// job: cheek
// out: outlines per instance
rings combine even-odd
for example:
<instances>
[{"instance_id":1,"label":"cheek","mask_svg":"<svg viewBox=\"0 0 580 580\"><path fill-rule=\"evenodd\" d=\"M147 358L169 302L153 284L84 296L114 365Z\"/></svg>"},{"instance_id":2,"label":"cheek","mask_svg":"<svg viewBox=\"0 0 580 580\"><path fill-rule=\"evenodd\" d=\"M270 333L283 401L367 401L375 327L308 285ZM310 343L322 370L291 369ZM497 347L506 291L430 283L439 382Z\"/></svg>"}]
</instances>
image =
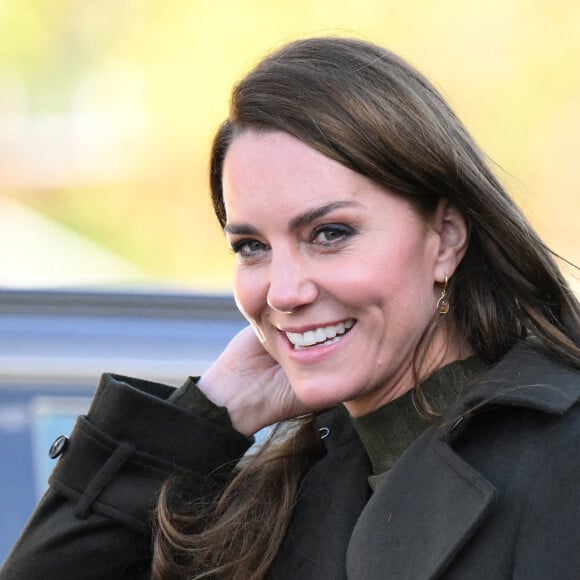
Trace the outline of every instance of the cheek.
<instances>
[{"instance_id":1,"label":"cheek","mask_svg":"<svg viewBox=\"0 0 580 580\"><path fill-rule=\"evenodd\" d=\"M417 248L391 244L392 250L379 252L372 256L367 254L349 273L344 286L346 293L361 303L374 304L382 309L385 315L398 317L399 315L423 318L425 310L430 312L433 294L433 280L429 261L423 252L418 252Z\"/></svg>"},{"instance_id":2,"label":"cheek","mask_svg":"<svg viewBox=\"0 0 580 580\"><path fill-rule=\"evenodd\" d=\"M260 280L260 277L246 270L237 268L235 272L234 279L234 295L237 306L245 317L250 321L259 321L260 315L266 304L266 292Z\"/></svg>"}]
</instances>

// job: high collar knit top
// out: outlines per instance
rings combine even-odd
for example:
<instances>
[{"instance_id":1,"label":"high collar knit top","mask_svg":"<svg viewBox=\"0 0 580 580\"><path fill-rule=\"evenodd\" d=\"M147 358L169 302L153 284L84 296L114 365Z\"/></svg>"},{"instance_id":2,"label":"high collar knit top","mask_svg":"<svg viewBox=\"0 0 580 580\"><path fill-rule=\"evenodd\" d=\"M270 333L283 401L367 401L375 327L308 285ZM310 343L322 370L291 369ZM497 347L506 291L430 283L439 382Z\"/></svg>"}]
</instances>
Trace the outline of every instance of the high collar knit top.
<instances>
[{"instance_id":1,"label":"high collar knit top","mask_svg":"<svg viewBox=\"0 0 580 580\"><path fill-rule=\"evenodd\" d=\"M369 484L373 492L398 459L418 436L431 425L433 421L424 417L418 412L413 399L413 388L402 396L366 415L352 419L355 428L358 433L370 459L373 473L369 478ZM474 356L464 360L453 362L437 370L420 385L428 402L437 413L443 413L455 402L465 386L487 366L479 357Z\"/></svg>"}]
</instances>

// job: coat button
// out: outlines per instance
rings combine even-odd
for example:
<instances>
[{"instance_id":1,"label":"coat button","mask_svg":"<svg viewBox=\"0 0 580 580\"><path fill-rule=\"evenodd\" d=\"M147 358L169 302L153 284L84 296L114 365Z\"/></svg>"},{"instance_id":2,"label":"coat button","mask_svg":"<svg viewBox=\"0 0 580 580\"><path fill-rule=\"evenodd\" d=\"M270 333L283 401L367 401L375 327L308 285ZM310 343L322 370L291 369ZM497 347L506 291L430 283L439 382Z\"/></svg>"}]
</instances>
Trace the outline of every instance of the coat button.
<instances>
[{"instance_id":1,"label":"coat button","mask_svg":"<svg viewBox=\"0 0 580 580\"><path fill-rule=\"evenodd\" d=\"M69 440L66 436L62 435L57 437L51 446L49 450L49 457L54 460L64 453L69 444Z\"/></svg>"}]
</instances>

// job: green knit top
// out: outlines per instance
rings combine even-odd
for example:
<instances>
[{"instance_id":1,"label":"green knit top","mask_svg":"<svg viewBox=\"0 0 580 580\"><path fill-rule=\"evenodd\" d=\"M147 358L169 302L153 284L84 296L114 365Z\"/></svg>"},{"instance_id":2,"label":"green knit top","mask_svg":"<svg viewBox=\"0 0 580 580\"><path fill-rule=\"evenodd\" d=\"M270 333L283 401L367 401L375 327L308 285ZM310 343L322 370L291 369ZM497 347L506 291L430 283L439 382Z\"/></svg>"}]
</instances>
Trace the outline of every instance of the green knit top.
<instances>
[{"instance_id":1,"label":"green knit top","mask_svg":"<svg viewBox=\"0 0 580 580\"><path fill-rule=\"evenodd\" d=\"M389 470L417 437L432 424L432 420L426 418L419 414L413 400L413 389L402 396L366 415L352 419L355 428L358 433L370 459L373 473L369 478L369 484L373 492L385 477ZM478 357L474 356L464 360L452 362L433 373L421 385L426 398L433 410L441 414L454 403L463 389L487 365Z\"/></svg>"}]
</instances>

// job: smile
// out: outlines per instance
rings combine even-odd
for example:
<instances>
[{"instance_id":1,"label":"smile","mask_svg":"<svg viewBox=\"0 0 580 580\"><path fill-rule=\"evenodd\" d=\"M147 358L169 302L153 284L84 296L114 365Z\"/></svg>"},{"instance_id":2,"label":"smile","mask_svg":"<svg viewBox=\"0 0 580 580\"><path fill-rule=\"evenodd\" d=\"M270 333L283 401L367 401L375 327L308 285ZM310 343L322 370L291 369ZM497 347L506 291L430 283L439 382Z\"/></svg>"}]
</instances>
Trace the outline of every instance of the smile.
<instances>
[{"instance_id":1,"label":"smile","mask_svg":"<svg viewBox=\"0 0 580 580\"><path fill-rule=\"evenodd\" d=\"M341 336L351 329L355 323L355 319L350 319L335 325L323 326L303 333L289 332L285 332L288 339L295 349L301 349L308 348L313 346L326 345L332 344L340 340Z\"/></svg>"}]
</instances>

